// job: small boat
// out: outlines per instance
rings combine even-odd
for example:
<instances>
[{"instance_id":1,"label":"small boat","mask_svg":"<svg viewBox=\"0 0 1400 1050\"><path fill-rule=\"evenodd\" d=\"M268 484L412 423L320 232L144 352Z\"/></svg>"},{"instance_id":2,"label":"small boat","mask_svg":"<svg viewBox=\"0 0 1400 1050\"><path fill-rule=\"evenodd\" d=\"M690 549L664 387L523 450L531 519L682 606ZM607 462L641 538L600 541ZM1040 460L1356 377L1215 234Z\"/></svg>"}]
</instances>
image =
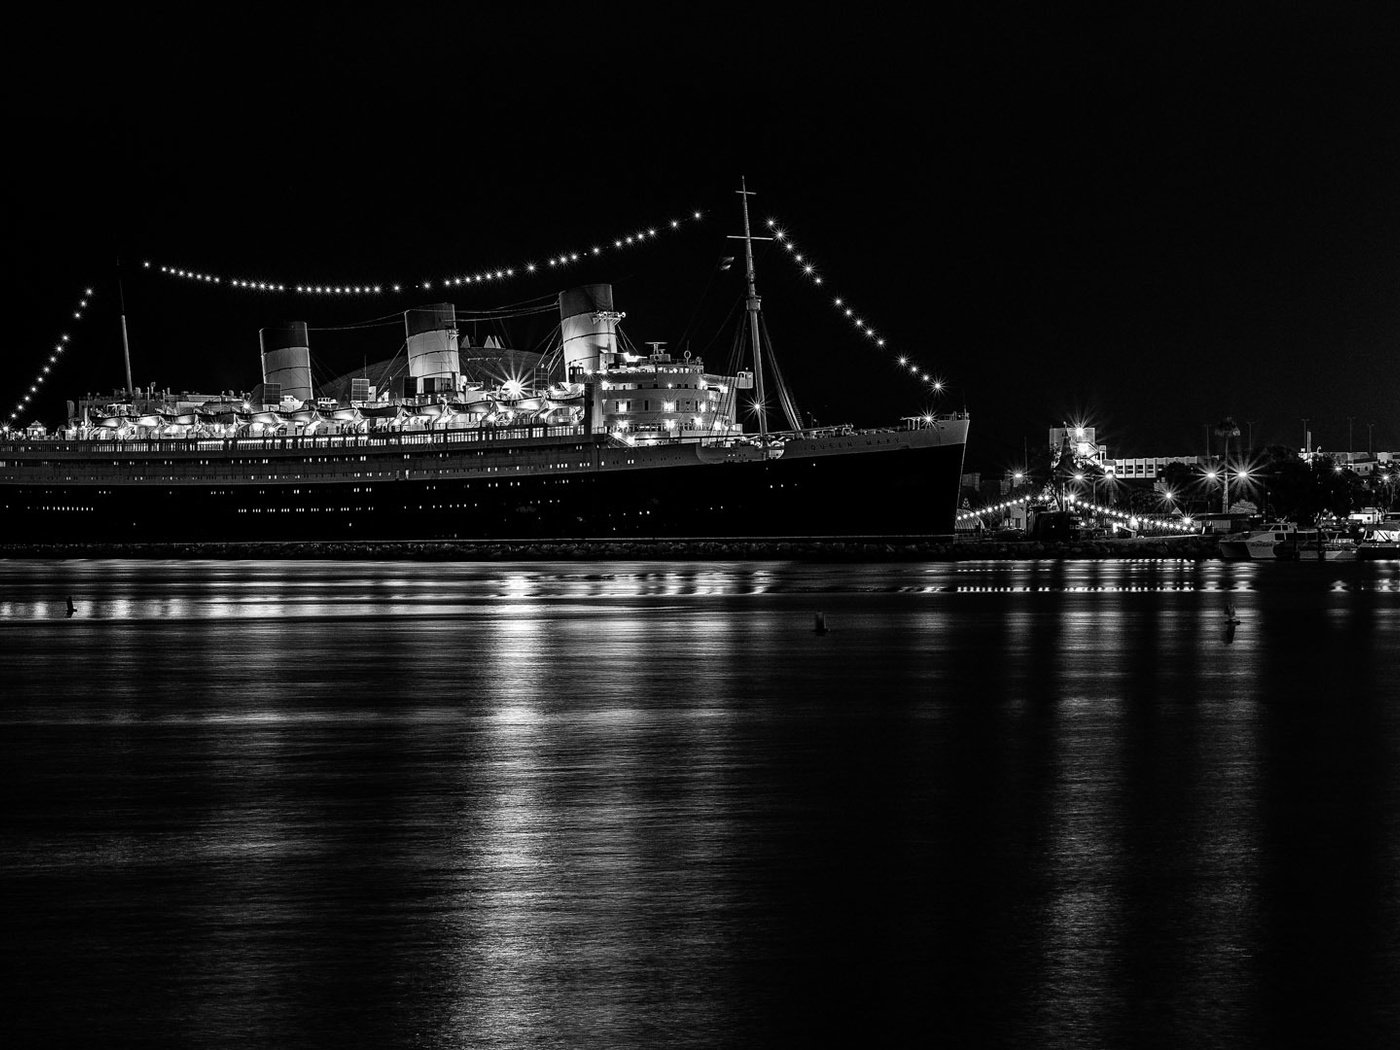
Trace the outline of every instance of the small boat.
<instances>
[{"instance_id":1,"label":"small boat","mask_svg":"<svg viewBox=\"0 0 1400 1050\"><path fill-rule=\"evenodd\" d=\"M1350 561L1357 559L1357 544L1355 540L1343 533L1324 529L1299 531L1295 558L1301 561Z\"/></svg>"},{"instance_id":2,"label":"small boat","mask_svg":"<svg viewBox=\"0 0 1400 1050\"><path fill-rule=\"evenodd\" d=\"M1289 522L1272 522L1255 529L1228 534L1221 538L1219 546L1221 558L1228 561L1266 560L1288 560L1296 556L1298 532L1296 524Z\"/></svg>"},{"instance_id":3,"label":"small boat","mask_svg":"<svg viewBox=\"0 0 1400 1050\"><path fill-rule=\"evenodd\" d=\"M1389 518L1379 524L1367 528L1361 539L1356 545L1356 557L1361 560L1400 560L1400 518Z\"/></svg>"}]
</instances>

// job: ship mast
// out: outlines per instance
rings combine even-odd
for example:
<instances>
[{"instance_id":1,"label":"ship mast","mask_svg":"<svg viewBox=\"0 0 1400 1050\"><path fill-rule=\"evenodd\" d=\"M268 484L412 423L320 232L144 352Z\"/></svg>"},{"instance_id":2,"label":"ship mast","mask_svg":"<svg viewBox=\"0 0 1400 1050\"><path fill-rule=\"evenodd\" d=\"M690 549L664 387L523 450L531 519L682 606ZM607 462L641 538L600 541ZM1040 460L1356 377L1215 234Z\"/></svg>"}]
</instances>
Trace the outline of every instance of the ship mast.
<instances>
[{"instance_id":1,"label":"ship mast","mask_svg":"<svg viewBox=\"0 0 1400 1050\"><path fill-rule=\"evenodd\" d=\"M126 391L128 399L134 401L134 395L128 337L123 286L121 277L120 258L117 257L117 277L120 311L120 322L125 369Z\"/></svg>"},{"instance_id":2,"label":"ship mast","mask_svg":"<svg viewBox=\"0 0 1400 1050\"><path fill-rule=\"evenodd\" d=\"M741 239L745 241L746 261L747 307L753 352L755 384L758 411L760 446L766 451L768 442L767 435L766 409L759 330L759 314L761 299L756 290L755 273L752 244L754 240L771 241L771 237L754 237L751 232L747 197L755 195L746 189L746 180L741 175L741 190L736 192L741 196L744 222L744 233L741 237L731 234L728 239Z\"/></svg>"}]
</instances>

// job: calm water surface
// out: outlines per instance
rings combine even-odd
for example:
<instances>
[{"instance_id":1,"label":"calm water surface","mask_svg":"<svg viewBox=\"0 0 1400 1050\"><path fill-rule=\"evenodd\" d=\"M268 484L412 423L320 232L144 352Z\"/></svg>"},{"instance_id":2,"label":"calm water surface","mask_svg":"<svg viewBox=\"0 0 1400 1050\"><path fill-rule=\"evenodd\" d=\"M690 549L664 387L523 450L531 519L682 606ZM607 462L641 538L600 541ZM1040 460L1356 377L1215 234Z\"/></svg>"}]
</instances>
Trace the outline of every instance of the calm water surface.
<instances>
[{"instance_id":1,"label":"calm water surface","mask_svg":"<svg viewBox=\"0 0 1400 1050\"><path fill-rule=\"evenodd\" d=\"M0 760L6 1045L535 1047L849 1045L1156 1046L1394 1046L1400 1028L1400 564L1259 565L1129 562L806 565L790 563L0 562Z\"/></svg>"}]
</instances>

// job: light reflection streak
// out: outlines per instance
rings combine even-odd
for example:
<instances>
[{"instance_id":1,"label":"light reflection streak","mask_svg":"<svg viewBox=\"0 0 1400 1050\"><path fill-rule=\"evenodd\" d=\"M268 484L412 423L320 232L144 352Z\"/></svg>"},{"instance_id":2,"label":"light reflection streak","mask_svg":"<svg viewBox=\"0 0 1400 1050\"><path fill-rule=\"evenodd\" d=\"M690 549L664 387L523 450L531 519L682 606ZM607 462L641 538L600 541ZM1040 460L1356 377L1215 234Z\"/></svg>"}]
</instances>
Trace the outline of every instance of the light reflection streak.
<instances>
[{"instance_id":1,"label":"light reflection streak","mask_svg":"<svg viewBox=\"0 0 1400 1050\"><path fill-rule=\"evenodd\" d=\"M1122 711L1119 705L1081 701L1056 704L1051 733L1053 791L1047 814L1047 855L1051 859L1047 922L1034 924L1040 933L1041 979L1045 986L1036 999L1050 1015L1037 1026L1038 1031L1099 1031L1101 1015L1113 998L1112 977L1121 906L1122 870L1121 843L1106 832L1121 825L1113 813L1122 794Z\"/></svg>"},{"instance_id":2,"label":"light reflection streak","mask_svg":"<svg viewBox=\"0 0 1400 1050\"><path fill-rule=\"evenodd\" d=\"M476 772L486 804L475 828L470 819L479 809L467 810L453 849L468 879L458 908L463 918L460 945L447 956L456 966L449 1028L456 1033L488 1034L493 1040L514 1032L539 1030L539 1019L531 1016L531 971L533 962L549 954L551 937L544 911L535 906L551 876L553 851L542 852L539 845L548 832L550 815L539 791L548 725L540 711L529 703L505 702L491 709L486 720L486 764ZM497 674L506 673L516 652L493 646Z\"/></svg>"},{"instance_id":3,"label":"light reflection streak","mask_svg":"<svg viewBox=\"0 0 1400 1050\"><path fill-rule=\"evenodd\" d=\"M827 591L831 575L820 565L785 565L782 570L735 563L653 569L643 564L619 563L614 571L582 572L563 565L498 566L477 564L326 563L18 562L6 566L0 596L0 621L60 619L66 617L66 597L73 596L76 620L347 618L381 614L399 617L451 617L495 601L513 615L522 603L615 601L627 599L753 596ZM1102 562L962 562L932 566L874 565L858 585L844 579L843 590L931 595L1019 593L1098 594L1224 592L1248 593L1297 581L1310 586L1324 580L1333 591L1400 591L1396 565L1384 562L1327 563L1316 565L1168 562L1128 559Z\"/></svg>"}]
</instances>

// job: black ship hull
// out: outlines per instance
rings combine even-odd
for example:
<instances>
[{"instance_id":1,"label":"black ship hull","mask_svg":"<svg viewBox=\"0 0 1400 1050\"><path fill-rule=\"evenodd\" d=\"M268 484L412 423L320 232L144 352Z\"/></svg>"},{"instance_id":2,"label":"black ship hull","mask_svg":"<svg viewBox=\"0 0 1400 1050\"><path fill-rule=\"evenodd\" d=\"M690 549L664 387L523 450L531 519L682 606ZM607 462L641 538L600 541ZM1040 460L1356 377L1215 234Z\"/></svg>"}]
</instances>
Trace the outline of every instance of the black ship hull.
<instances>
[{"instance_id":1,"label":"black ship hull","mask_svg":"<svg viewBox=\"0 0 1400 1050\"><path fill-rule=\"evenodd\" d=\"M965 441L965 419L927 430L839 432L788 440L780 455L764 457L754 446L707 448L697 444L631 448L586 435L528 437L517 441L409 444L404 441L333 446L326 450L298 443L260 457L245 447L211 451L159 449L104 457L69 457L41 448L11 449L0 480L0 544L651 537L928 535L952 532Z\"/></svg>"}]
</instances>

